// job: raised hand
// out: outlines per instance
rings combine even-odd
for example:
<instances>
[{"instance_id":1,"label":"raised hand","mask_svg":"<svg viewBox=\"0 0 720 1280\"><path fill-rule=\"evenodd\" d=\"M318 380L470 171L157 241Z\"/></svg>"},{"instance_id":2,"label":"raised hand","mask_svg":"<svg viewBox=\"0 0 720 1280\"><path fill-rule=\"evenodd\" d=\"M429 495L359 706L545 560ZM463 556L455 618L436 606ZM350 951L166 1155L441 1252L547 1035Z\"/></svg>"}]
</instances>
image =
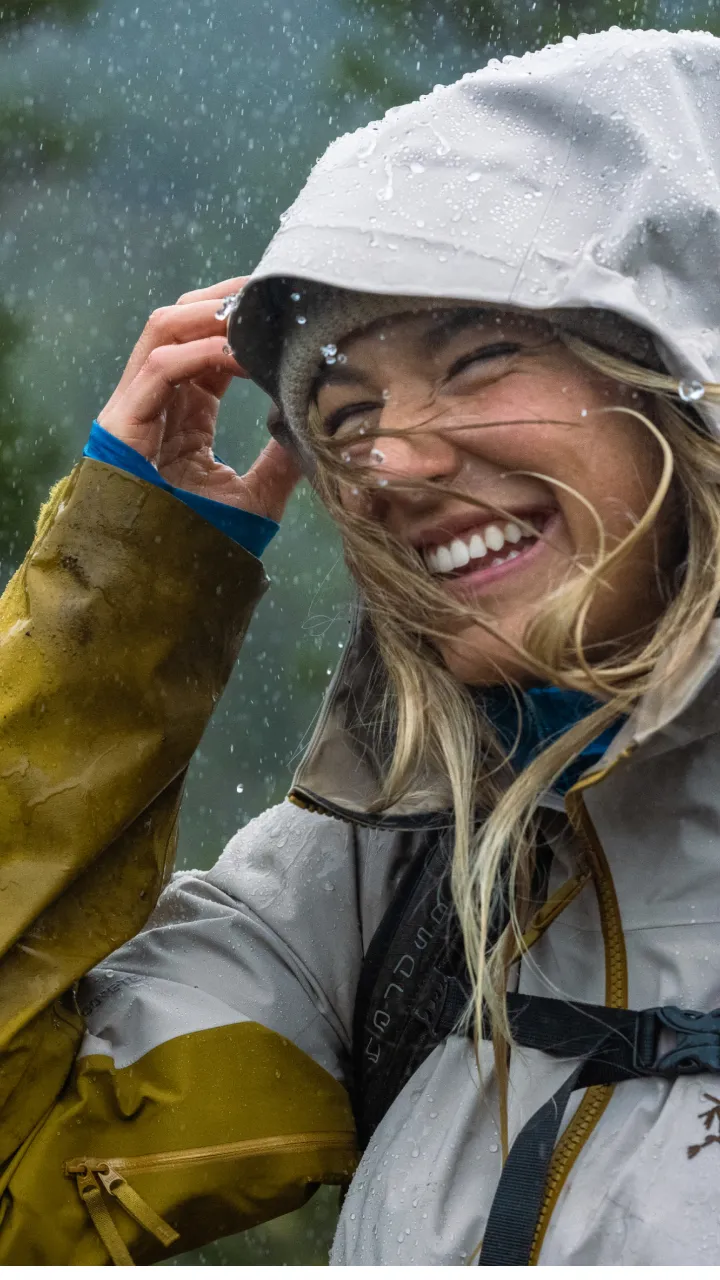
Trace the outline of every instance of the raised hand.
<instances>
[{"instance_id":1,"label":"raised hand","mask_svg":"<svg viewBox=\"0 0 720 1280\"><path fill-rule=\"evenodd\" d=\"M226 344L225 322L215 318L221 299L240 290L248 277L239 277L181 295L176 304L153 311L128 361L119 384L96 419L103 428L128 444L157 466L159 473L173 485L279 521L301 473L295 460L274 440L269 443L244 477L214 458L213 447L219 404L233 378L248 376L235 360Z\"/></svg>"}]
</instances>

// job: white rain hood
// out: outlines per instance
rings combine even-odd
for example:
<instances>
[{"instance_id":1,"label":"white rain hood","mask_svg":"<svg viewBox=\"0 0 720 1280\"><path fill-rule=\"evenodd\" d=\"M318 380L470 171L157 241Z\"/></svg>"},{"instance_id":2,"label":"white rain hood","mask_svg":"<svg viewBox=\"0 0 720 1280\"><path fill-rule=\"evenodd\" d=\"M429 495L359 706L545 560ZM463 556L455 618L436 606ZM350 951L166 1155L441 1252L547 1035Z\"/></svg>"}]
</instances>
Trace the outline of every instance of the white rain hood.
<instances>
[{"instance_id":1,"label":"white rain hood","mask_svg":"<svg viewBox=\"0 0 720 1280\"><path fill-rule=\"evenodd\" d=\"M299 279L376 293L478 300L536 309L593 307L613 310L651 332L668 371L679 378L720 381L720 40L703 32L626 31L617 27L490 64L334 142L316 165L247 284L229 321L229 339L238 357L258 383L275 396L284 331L297 320L298 304L289 297ZM702 401L695 406L708 424L720 431L720 411Z\"/></svg>"}]
</instances>

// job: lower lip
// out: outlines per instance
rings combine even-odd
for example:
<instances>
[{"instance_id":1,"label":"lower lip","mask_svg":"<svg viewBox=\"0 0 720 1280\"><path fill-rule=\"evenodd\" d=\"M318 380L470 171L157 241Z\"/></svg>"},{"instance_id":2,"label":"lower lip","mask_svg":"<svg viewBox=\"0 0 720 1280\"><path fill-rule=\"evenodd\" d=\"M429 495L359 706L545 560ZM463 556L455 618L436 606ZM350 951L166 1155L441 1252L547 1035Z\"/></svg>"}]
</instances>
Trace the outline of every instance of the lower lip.
<instances>
[{"instance_id":1,"label":"lower lip","mask_svg":"<svg viewBox=\"0 0 720 1280\"><path fill-rule=\"evenodd\" d=\"M436 580L446 589L456 594L476 593L480 588L494 584L518 571L534 565L540 555L549 549L547 545L559 528L561 517L560 511L550 517L537 541L521 552L517 558L505 561L498 565L472 570L457 578L443 578L436 574Z\"/></svg>"}]
</instances>

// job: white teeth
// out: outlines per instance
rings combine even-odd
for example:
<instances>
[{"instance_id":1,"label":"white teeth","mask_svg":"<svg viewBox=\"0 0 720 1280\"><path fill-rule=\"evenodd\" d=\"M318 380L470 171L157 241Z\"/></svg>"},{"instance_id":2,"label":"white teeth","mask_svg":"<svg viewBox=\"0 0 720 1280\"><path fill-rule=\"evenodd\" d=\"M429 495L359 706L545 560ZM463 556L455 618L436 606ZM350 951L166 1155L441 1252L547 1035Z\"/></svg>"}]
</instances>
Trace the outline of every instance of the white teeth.
<instances>
[{"instance_id":1,"label":"white teeth","mask_svg":"<svg viewBox=\"0 0 720 1280\"><path fill-rule=\"evenodd\" d=\"M437 574L447 574L465 567L472 561L480 560L488 556L488 552L496 553L492 560L486 560L486 564L496 565L517 557L522 553L517 550L510 550L503 556L496 555L508 544L516 544L528 537L514 521L508 521L501 525L493 523L485 526L482 533L474 531L467 541L458 536L448 544L423 551L425 562L430 572Z\"/></svg>"},{"instance_id":2,"label":"white teeth","mask_svg":"<svg viewBox=\"0 0 720 1280\"><path fill-rule=\"evenodd\" d=\"M502 530L496 525L492 524L486 527L484 536L488 549L497 552L501 550L504 544L505 540Z\"/></svg>"},{"instance_id":3,"label":"white teeth","mask_svg":"<svg viewBox=\"0 0 720 1280\"><path fill-rule=\"evenodd\" d=\"M457 539L450 544L450 554L452 558L453 567L457 569L463 567L469 563L470 555L467 547L461 540Z\"/></svg>"},{"instance_id":4,"label":"white teeth","mask_svg":"<svg viewBox=\"0 0 720 1280\"><path fill-rule=\"evenodd\" d=\"M454 567L453 558L449 548L441 545L436 552L436 571L443 573L451 572Z\"/></svg>"}]
</instances>

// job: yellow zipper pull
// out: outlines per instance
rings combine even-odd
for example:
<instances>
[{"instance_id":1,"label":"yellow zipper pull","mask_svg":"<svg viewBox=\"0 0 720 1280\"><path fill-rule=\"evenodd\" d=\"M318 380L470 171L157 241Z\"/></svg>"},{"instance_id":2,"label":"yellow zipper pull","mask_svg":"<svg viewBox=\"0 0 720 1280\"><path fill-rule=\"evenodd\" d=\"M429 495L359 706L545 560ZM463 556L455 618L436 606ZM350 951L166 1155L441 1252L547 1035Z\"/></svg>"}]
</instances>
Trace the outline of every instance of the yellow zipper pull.
<instances>
[{"instance_id":1,"label":"yellow zipper pull","mask_svg":"<svg viewBox=\"0 0 720 1280\"><path fill-rule=\"evenodd\" d=\"M120 1266L135 1266L133 1260L112 1219L110 1212L103 1199L101 1189L95 1176L86 1166L77 1166L72 1172L76 1178L76 1183L79 1195L86 1208L95 1228L114 1264Z\"/></svg>"},{"instance_id":2,"label":"yellow zipper pull","mask_svg":"<svg viewBox=\"0 0 720 1280\"><path fill-rule=\"evenodd\" d=\"M162 1244L167 1247L179 1239L179 1235L130 1185L125 1178L109 1165L101 1165L97 1170L101 1182L109 1194L116 1198L136 1221Z\"/></svg>"}]
</instances>

